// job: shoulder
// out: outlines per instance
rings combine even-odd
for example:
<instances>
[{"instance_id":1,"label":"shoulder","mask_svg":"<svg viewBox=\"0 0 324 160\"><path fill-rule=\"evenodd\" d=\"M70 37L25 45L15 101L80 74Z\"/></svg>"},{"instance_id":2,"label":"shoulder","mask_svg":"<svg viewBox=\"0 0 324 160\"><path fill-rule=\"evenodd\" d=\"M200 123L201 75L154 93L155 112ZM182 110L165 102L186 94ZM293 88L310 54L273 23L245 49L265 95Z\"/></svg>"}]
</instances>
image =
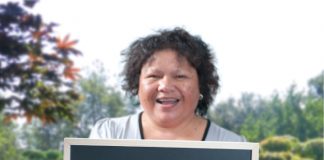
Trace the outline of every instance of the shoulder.
<instances>
[{"instance_id":1,"label":"shoulder","mask_svg":"<svg viewBox=\"0 0 324 160\"><path fill-rule=\"evenodd\" d=\"M115 118L105 118L98 121L96 123L92 129L89 138L108 138L112 139L125 138L135 138L136 134L137 130L139 130L138 123L138 114L133 114L135 115L131 115ZM131 136L134 135L135 135L135 136Z\"/></svg>"},{"instance_id":2,"label":"shoulder","mask_svg":"<svg viewBox=\"0 0 324 160\"><path fill-rule=\"evenodd\" d=\"M96 122L96 125L101 126L113 126L117 127L121 125L122 126L126 124L131 122L132 121L136 120L136 116L137 117L139 116L136 114L132 115L129 115L121 117L113 118L104 118Z\"/></svg>"},{"instance_id":3,"label":"shoulder","mask_svg":"<svg viewBox=\"0 0 324 160\"><path fill-rule=\"evenodd\" d=\"M210 122L210 126L206 137L206 141L221 141L238 142L244 142L247 140L244 137L237 134L224 128L223 128L216 124L212 122Z\"/></svg>"}]
</instances>

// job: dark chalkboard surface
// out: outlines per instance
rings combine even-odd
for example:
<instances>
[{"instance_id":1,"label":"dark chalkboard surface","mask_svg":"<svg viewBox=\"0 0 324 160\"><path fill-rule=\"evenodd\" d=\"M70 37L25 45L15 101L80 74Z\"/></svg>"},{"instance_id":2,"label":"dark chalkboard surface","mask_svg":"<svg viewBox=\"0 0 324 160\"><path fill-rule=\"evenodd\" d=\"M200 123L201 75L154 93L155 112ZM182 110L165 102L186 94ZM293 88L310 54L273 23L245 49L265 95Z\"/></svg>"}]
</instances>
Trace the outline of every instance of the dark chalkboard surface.
<instances>
[{"instance_id":1,"label":"dark chalkboard surface","mask_svg":"<svg viewBox=\"0 0 324 160\"><path fill-rule=\"evenodd\" d=\"M115 140L68 138L64 138L64 160L132 160L130 159L139 160L258 160L259 145L257 143L235 142L223 142L201 141L177 141L155 140Z\"/></svg>"}]
</instances>

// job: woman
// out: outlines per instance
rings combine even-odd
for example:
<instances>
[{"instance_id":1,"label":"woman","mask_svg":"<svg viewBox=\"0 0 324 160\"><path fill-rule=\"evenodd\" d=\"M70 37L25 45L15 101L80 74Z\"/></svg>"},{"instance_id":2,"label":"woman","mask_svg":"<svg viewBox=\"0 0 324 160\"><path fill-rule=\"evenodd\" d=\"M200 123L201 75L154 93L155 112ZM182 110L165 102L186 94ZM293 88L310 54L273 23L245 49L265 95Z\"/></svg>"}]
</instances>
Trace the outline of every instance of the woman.
<instances>
[{"instance_id":1,"label":"woman","mask_svg":"<svg viewBox=\"0 0 324 160\"><path fill-rule=\"evenodd\" d=\"M163 30L158 33L139 39L131 44L132 45L121 54L125 56L125 65L123 73L125 78L123 88L134 96L138 96L143 112L133 115L117 118L106 118L98 121L95 125L90 134L90 138L131 139L153 139L176 140L197 140L220 141L245 141L244 137L242 137L219 126L205 118L208 107L212 102L217 90L219 86L218 81L219 79L216 68L213 63L213 57L208 45L197 36L193 36L183 29L179 28L171 30Z\"/></svg>"}]
</instances>

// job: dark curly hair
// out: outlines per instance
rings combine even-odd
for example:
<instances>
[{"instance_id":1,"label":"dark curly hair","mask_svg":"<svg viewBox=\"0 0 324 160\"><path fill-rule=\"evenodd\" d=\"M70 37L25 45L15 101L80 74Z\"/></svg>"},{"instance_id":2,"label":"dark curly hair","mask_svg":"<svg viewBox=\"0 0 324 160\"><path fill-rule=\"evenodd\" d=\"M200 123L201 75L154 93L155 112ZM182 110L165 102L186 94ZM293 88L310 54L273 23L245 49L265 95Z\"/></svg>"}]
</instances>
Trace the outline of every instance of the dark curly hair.
<instances>
[{"instance_id":1,"label":"dark curly hair","mask_svg":"<svg viewBox=\"0 0 324 160\"><path fill-rule=\"evenodd\" d=\"M217 71L217 69L214 64L213 57L211 50L205 42L203 42L199 36L194 36L190 34L185 30L179 27L169 30L160 30L157 34L153 34L146 37L140 38L134 42L126 49L122 51L122 56L126 57L124 58L125 65L122 73L123 79L123 84L122 86L124 90L134 96L138 94L139 84L139 79L141 72L142 67L151 56L157 51L167 49L171 49L177 52L181 56L185 57L188 61L196 70L198 75L200 92L203 96L203 99L199 101L196 110L196 114L204 117L207 113L208 107L212 102L219 86L219 77Z\"/></svg>"}]
</instances>

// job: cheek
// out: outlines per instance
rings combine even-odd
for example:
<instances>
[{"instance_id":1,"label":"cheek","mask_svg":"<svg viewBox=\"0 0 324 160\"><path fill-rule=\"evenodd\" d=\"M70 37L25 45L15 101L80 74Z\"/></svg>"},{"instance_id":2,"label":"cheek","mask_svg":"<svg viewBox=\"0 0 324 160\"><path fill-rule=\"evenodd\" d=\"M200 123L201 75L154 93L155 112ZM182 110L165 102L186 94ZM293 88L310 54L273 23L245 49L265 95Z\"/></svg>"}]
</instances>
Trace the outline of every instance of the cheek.
<instances>
[{"instance_id":1,"label":"cheek","mask_svg":"<svg viewBox=\"0 0 324 160\"><path fill-rule=\"evenodd\" d=\"M200 92L198 80L196 80L195 78L190 81L185 82L187 83L182 83L183 87L183 89L189 92L194 93L198 92L198 93Z\"/></svg>"},{"instance_id":2,"label":"cheek","mask_svg":"<svg viewBox=\"0 0 324 160\"><path fill-rule=\"evenodd\" d=\"M199 87L196 86L198 85L186 85L182 87L184 93L187 93L185 94L191 97L194 97L198 95L199 95Z\"/></svg>"},{"instance_id":3,"label":"cheek","mask_svg":"<svg viewBox=\"0 0 324 160\"><path fill-rule=\"evenodd\" d=\"M185 97L190 97L190 100L195 101L199 99L200 90L199 88L199 84L194 81L194 82L182 84L182 92L187 96Z\"/></svg>"},{"instance_id":4,"label":"cheek","mask_svg":"<svg viewBox=\"0 0 324 160\"><path fill-rule=\"evenodd\" d=\"M139 98L144 100L145 98L145 100L150 98L154 93L154 85L148 83L144 81L140 81L139 84L139 95L138 93Z\"/></svg>"}]
</instances>

